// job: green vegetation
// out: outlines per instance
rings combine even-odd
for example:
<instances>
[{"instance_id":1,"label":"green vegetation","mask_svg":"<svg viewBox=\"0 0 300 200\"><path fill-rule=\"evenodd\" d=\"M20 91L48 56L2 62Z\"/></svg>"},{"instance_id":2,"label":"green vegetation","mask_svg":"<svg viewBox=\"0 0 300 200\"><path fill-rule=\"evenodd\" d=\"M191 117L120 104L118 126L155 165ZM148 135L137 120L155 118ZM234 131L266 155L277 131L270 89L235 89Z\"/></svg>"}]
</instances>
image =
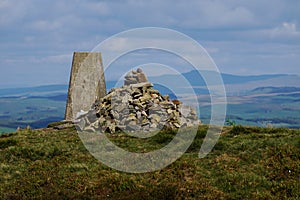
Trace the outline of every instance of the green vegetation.
<instances>
[{"instance_id":1,"label":"green vegetation","mask_svg":"<svg viewBox=\"0 0 300 200\"><path fill-rule=\"evenodd\" d=\"M280 127L300 129L300 89L296 87L261 87L241 94L237 94L227 97L227 122L233 122L237 124L249 126L272 127ZM66 95L67 85L45 86L31 88L9 89L0 89L0 134L14 131L18 127L24 128L28 125L34 128L39 128L46 127L49 123L62 120L64 116L67 94ZM206 124L210 123L211 116L210 96L206 91L203 95L200 91L195 91L199 93L200 119ZM189 102L190 97L184 95L182 100L188 105L193 105L194 102ZM171 92L167 88L159 87L158 89L164 93L168 94ZM117 83L108 81L108 88L112 87ZM250 78L259 79L268 77L259 76ZM244 77L242 77L235 80L243 81ZM170 97L175 98L174 94ZM200 88L198 90L204 90Z\"/></svg>"},{"instance_id":2,"label":"green vegetation","mask_svg":"<svg viewBox=\"0 0 300 200\"><path fill-rule=\"evenodd\" d=\"M90 155L83 145L75 130L71 128L62 130L55 130L51 128L35 130L22 130L15 133L0 135L0 199L127 199L243 199L300 199L300 134L299 130L251 127L236 125L232 127L225 127L221 136L211 153L203 159L198 159L198 153L208 126L200 126L196 137L193 143L186 153L174 163L159 171L140 174L133 174L116 171L102 164ZM112 141L121 147L136 152L143 152L158 148L167 144L176 133L172 131L163 131L153 137L146 139L139 139L120 134L109 136Z\"/></svg>"},{"instance_id":3,"label":"green vegetation","mask_svg":"<svg viewBox=\"0 0 300 200\"><path fill-rule=\"evenodd\" d=\"M282 127L289 128L300 129L300 93L289 93L287 94L260 94L249 96L231 96L227 97L228 104L227 105L227 111L226 115L227 121L235 122L235 124L240 124L246 126L274 127ZM209 124L211 106L201 106L200 109L200 118L204 123Z\"/></svg>"},{"instance_id":4,"label":"green vegetation","mask_svg":"<svg viewBox=\"0 0 300 200\"><path fill-rule=\"evenodd\" d=\"M59 121L63 119L65 108L65 100L63 101L60 99L53 99L54 97L4 97L0 98L0 133L10 132L18 127L24 128L28 125L34 128L46 127L49 122ZM56 97L60 96L55 96Z\"/></svg>"},{"instance_id":5,"label":"green vegetation","mask_svg":"<svg viewBox=\"0 0 300 200\"><path fill-rule=\"evenodd\" d=\"M17 129L12 128L2 127L0 125L0 134L5 133L13 132Z\"/></svg>"}]
</instances>

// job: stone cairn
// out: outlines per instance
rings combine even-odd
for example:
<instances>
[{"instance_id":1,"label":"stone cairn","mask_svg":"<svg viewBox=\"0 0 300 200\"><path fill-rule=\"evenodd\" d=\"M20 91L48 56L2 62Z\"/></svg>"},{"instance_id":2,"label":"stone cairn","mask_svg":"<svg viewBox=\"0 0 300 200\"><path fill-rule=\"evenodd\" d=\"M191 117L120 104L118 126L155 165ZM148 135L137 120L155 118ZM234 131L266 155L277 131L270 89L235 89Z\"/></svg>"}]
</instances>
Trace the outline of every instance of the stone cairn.
<instances>
[{"instance_id":1,"label":"stone cairn","mask_svg":"<svg viewBox=\"0 0 300 200\"><path fill-rule=\"evenodd\" d=\"M159 91L154 89L152 83L148 82L147 77L139 67L136 71L134 70L128 73L125 77L124 85L120 88L114 88L104 97L96 101L88 112L82 113L77 117L76 124L81 131L92 132L97 132L95 131L114 133L119 130L126 132L146 132L155 131L163 129L174 129L182 127L187 127L199 125L201 123L197 116L196 111L191 107L182 105L181 101L175 100L170 100L168 95L162 96Z\"/></svg>"}]
</instances>

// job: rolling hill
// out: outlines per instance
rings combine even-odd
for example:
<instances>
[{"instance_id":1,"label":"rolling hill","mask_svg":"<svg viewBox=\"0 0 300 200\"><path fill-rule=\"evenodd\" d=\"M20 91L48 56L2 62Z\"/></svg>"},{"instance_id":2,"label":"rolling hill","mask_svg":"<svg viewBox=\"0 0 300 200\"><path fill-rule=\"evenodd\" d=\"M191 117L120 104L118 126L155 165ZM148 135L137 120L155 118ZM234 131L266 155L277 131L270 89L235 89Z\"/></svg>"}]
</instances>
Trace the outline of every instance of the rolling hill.
<instances>
[{"instance_id":1,"label":"rolling hill","mask_svg":"<svg viewBox=\"0 0 300 200\"><path fill-rule=\"evenodd\" d=\"M227 94L227 119L232 120L239 124L257 126L270 126L281 127L300 128L300 100L299 93L300 77L296 75L285 75L281 74L250 76L242 76L227 74L222 74ZM45 86L24 88L12 88L0 89L0 132L9 132L13 131L18 127L25 127L28 125L35 128L41 128L54 121L62 120L64 116L67 94L68 85L49 85ZM211 110L210 103L210 97L204 81L197 71L192 71L187 73L183 73L182 76L176 75L168 75L149 77L149 81L153 82L155 87L163 94L169 94L172 99L179 98L189 104L188 96L192 88L185 88L177 82L184 77L189 81L191 85L198 97L200 112L200 118L205 123L209 123ZM116 81L107 81L107 88L108 90L121 84ZM217 73L208 71L204 71L206 77L215 77Z\"/></svg>"}]
</instances>

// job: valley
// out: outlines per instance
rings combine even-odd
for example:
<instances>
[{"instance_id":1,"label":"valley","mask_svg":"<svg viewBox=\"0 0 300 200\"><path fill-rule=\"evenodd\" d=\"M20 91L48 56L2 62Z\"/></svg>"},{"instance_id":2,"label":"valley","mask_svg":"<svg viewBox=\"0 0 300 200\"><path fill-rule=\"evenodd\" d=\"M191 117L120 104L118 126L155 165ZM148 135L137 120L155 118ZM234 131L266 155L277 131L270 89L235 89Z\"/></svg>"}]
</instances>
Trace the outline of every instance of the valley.
<instances>
[{"instance_id":1,"label":"valley","mask_svg":"<svg viewBox=\"0 0 300 200\"><path fill-rule=\"evenodd\" d=\"M272 75L250 76L242 76L222 74L227 95L227 110L226 121L239 125L266 127L300 128L300 87L296 87L300 82L300 77L293 75ZM49 85L27 88L0 89L0 133L12 132L19 127L24 128L28 126L35 128L41 128L46 127L48 123L63 120L64 117L68 85ZM187 89L179 87L175 80L179 78L174 75L163 75L165 76L149 77L149 80L154 83L154 87L164 95L168 94L172 100L177 98L186 104L196 107L195 103L191 102L190 95L191 88ZM209 124L211 116L211 105L210 96L203 80L194 81L197 77L194 71L182 75L192 80L191 85L196 93L199 107L199 117L204 124ZM107 81L107 86L108 92L111 88L121 86L117 81Z\"/></svg>"}]
</instances>

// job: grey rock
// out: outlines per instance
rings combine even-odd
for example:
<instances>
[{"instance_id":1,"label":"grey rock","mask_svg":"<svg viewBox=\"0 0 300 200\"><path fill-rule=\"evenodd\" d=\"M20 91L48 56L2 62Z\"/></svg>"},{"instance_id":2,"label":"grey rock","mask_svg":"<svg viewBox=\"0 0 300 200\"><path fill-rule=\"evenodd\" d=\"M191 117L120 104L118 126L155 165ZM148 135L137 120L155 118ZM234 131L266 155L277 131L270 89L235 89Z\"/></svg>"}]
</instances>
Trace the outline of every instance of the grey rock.
<instances>
[{"instance_id":1,"label":"grey rock","mask_svg":"<svg viewBox=\"0 0 300 200\"><path fill-rule=\"evenodd\" d=\"M124 82L124 85L129 85L138 83L147 82L148 82L147 76L144 73L139 67L136 71L134 70L133 70L127 74L126 74Z\"/></svg>"},{"instance_id":2,"label":"grey rock","mask_svg":"<svg viewBox=\"0 0 300 200\"><path fill-rule=\"evenodd\" d=\"M145 132L158 130L164 127L173 129L174 128L179 128L182 126L192 126L200 122L194 109L186 106L182 106L181 102L177 100L170 100L168 96L162 96L157 90L153 89L153 84L146 81L138 78L140 76L141 70L131 72L125 76L124 86L112 89L107 95L95 102L89 111L79 118L77 126L82 130L88 131L101 130L111 133L115 133L116 130Z\"/></svg>"},{"instance_id":3,"label":"grey rock","mask_svg":"<svg viewBox=\"0 0 300 200\"><path fill-rule=\"evenodd\" d=\"M148 88L153 87L153 84L149 82L140 82L142 83L131 84L130 87L134 89L135 88L141 88L145 87Z\"/></svg>"}]
</instances>

